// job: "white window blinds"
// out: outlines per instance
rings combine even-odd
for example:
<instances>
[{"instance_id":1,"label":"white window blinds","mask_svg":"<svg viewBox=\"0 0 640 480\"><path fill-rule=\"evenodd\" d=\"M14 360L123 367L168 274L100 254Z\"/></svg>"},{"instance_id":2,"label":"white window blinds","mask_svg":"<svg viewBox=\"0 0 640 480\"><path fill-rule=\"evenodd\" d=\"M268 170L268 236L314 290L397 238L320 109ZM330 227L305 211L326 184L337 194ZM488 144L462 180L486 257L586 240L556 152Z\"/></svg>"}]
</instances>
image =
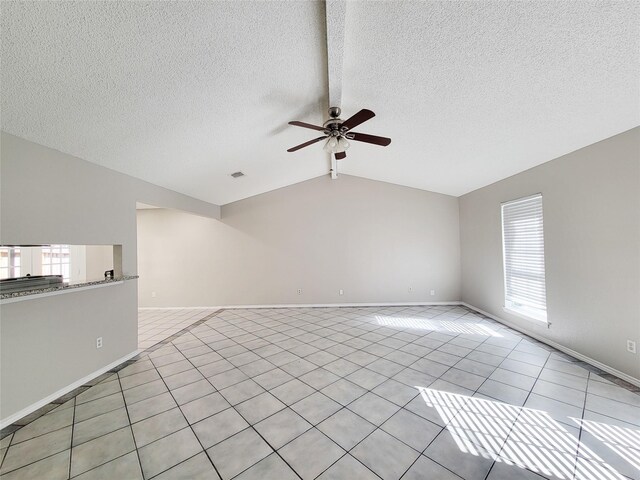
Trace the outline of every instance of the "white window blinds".
<instances>
[{"instance_id":1,"label":"white window blinds","mask_svg":"<svg viewBox=\"0 0 640 480\"><path fill-rule=\"evenodd\" d=\"M542 195L538 194L532 196L508 202L502 204L503 243L505 294L505 307L516 311L532 318L546 321L546 300Z\"/></svg>"}]
</instances>

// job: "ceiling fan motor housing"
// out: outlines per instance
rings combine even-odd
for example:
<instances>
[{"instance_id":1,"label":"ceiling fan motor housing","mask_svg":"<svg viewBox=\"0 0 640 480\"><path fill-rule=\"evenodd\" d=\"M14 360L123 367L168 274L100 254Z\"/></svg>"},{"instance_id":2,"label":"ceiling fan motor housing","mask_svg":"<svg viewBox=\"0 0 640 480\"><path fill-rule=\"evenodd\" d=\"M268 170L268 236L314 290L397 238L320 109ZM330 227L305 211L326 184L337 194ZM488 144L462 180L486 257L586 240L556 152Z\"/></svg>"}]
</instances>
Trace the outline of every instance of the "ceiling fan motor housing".
<instances>
[{"instance_id":1,"label":"ceiling fan motor housing","mask_svg":"<svg viewBox=\"0 0 640 480\"><path fill-rule=\"evenodd\" d=\"M339 118L332 118L328 120L323 124L323 125L328 136L329 135L335 135L340 133L340 127L343 121Z\"/></svg>"},{"instance_id":2,"label":"ceiling fan motor housing","mask_svg":"<svg viewBox=\"0 0 640 480\"><path fill-rule=\"evenodd\" d=\"M340 127L343 122L339 117L341 113L341 109L338 107L329 107L329 119L322 124L326 128L325 133L329 136L339 136L341 132L340 131Z\"/></svg>"},{"instance_id":3,"label":"ceiling fan motor housing","mask_svg":"<svg viewBox=\"0 0 640 480\"><path fill-rule=\"evenodd\" d=\"M348 140L352 140L382 146L386 146L391 143L391 139L367 134L352 132L351 130L366 121L376 116L371 110L363 109L358 112L345 121L339 118L341 111L339 107L331 107L328 111L330 118L320 126L298 121L292 121L288 124L323 132L323 136L321 136L309 141L291 148L286 151L293 152L323 140L327 140L326 148L330 148L331 152L335 154L336 159L342 159L346 157L345 151L349 146Z\"/></svg>"}]
</instances>

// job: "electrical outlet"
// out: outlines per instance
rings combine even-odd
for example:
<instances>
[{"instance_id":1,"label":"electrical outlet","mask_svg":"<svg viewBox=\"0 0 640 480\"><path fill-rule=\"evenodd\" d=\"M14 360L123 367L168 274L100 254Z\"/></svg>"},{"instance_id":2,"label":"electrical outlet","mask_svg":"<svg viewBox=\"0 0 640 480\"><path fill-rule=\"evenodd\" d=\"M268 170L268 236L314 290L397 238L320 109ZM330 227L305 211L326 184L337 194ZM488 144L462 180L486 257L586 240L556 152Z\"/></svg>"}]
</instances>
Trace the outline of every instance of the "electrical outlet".
<instances>
[{"instance_id":1,"label":"electrical outlet","mask_svg":"<svg viewBox=\"0 0 640 480\"><path fill-rule=\"evenodd\" d=\"M297 290L297 294L300 295L302 294L302 289L298 288Z\"/></svg>"},{"instance_id":2,"label":"electrical outlet","mask_svg":"<svg viewBox=\"0 0 640 480\"><path fill-rule=\"evenodd\" d=\"M339 295L344 295L344 290L342 289L339 290Z\"/></svg>"},{"instance_id":3,"label":"electrical outlet","mask_svg":"<svg viewBox=\"0 0 640 480\"><path fill-rule=\"evenodd\" d=\"M412 293L413 291L413 287L409 287L408 290L409 293Z\"/></svg>"},{"instance_id":4,"label":"electrical outlet","mask_svg":"<svg viewBox=\"0 0 640 480\"><path fill-rule=\"evenodd\" d=\"M151 297L154 298L156 298L156 292L154 291L151 292Z\"/></svg>"},{"instance_id":5,"label":"electrical outlet","mask_svg":"<svg viewBox=\"0 0 640 480\"><path fill-rule=\"evenodd\" d=\"M96 348L98 349L102 348L103 345L103 341L102 337L98 337L96 340Z\"/></svg>"},{"instance_id":6,"label":"electrical outlet","mask_svg":"<svg viewBox=\"0 0 640 480\"><path fill-rule=\"evenodd\" d=\"M631 353L636 354L637 350L636 349L636 342L631 340L627 340L627 351Z\"/></svg>"},{"instance_id":7,"label":"electrical outlet","mask_svg":"<svg viewBox=\"0 0 640 480\"><path fill-rule=\"evenodd\" d=\"M431 296L435 296L436 291L434 290L430 290L430 294Z\"/></svg>"}]
</instances>

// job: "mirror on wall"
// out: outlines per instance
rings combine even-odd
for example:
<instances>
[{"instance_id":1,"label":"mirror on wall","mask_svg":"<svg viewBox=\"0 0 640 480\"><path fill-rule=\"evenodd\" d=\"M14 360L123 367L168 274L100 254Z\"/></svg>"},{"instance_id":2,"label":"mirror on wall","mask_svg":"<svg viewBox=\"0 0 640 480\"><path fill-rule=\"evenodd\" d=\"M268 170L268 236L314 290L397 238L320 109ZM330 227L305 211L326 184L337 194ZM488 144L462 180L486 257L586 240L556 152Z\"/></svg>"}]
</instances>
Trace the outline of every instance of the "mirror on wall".
<instances>
[{"instance_id":1,"label":"mirror on wall","mask_svg":"<svg viewBox=\"0 0 640 480\"><path fill-rule=\"evenodd\" d=\"M23 282L8 282L13 279L22 279L33 285L38 282L46 282L56 284L77 284L104 280L108 276L113 278L114 264L114 245L78 245L52 244L50 245L0 246L0 280L2 280L2 290L6 292L10 284Z\"/></svg>"}]
</instances>

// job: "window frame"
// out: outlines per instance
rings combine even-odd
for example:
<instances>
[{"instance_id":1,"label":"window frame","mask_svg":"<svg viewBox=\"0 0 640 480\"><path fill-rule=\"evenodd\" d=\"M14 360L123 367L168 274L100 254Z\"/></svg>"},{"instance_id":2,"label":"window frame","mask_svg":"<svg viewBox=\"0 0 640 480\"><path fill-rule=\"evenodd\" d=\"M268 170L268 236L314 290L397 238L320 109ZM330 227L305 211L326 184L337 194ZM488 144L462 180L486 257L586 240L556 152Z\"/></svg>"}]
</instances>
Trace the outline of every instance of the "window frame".
<instances>
[{"instance_id":1,"label":"window frame","mask_svg":"<svg viewBox=\"0 0 640 480\"><path fill-rule=\"evenodd\" d=\"M7 266L0 265L0 278L4 279L8 279L20 277L22 266L22 256L21 247L1 246L1 251L6 252ZM16 259L18 259L17 265L16 263Z\"/></svg>"},{"instance_id":2,"label":"window frame","mask_svg":"<svg viewBox=\"0 0 640 480\"><path fill-rule=\"evenodd\" d=\"M42 266L42 275L62 275L65 283L70 282L70 245L66 244L53 244L49 245L41 246Z\"/></svg>"},{"instance_id":3,"label":"window frame","mask_svg":"<svg viewBox=\"0 0 640 480\"><path fill-rule=\"evenodd\" d=\"M543 197L542 193L538 193L522 197L507 201L501 203L501 224L502 246L503 274L504 301L503 310L508 313L526 320L531 320L549 325L547 305L546 278L546 259L544 233L544 210ZM511 299L515 296L510 292L509 283L509 278L513 279L513 274L508 272L507 249L507 242L505 236L505 209L512 205L525 202L529 202L535 199L539 199L539 207L540 211L539 220L541 224L541 233L542 243L539 248L542 250L542 283L544 295L544 309L517 303ZM536 215L530 219L538 219Z\"/></svg>"}]
</instances>

